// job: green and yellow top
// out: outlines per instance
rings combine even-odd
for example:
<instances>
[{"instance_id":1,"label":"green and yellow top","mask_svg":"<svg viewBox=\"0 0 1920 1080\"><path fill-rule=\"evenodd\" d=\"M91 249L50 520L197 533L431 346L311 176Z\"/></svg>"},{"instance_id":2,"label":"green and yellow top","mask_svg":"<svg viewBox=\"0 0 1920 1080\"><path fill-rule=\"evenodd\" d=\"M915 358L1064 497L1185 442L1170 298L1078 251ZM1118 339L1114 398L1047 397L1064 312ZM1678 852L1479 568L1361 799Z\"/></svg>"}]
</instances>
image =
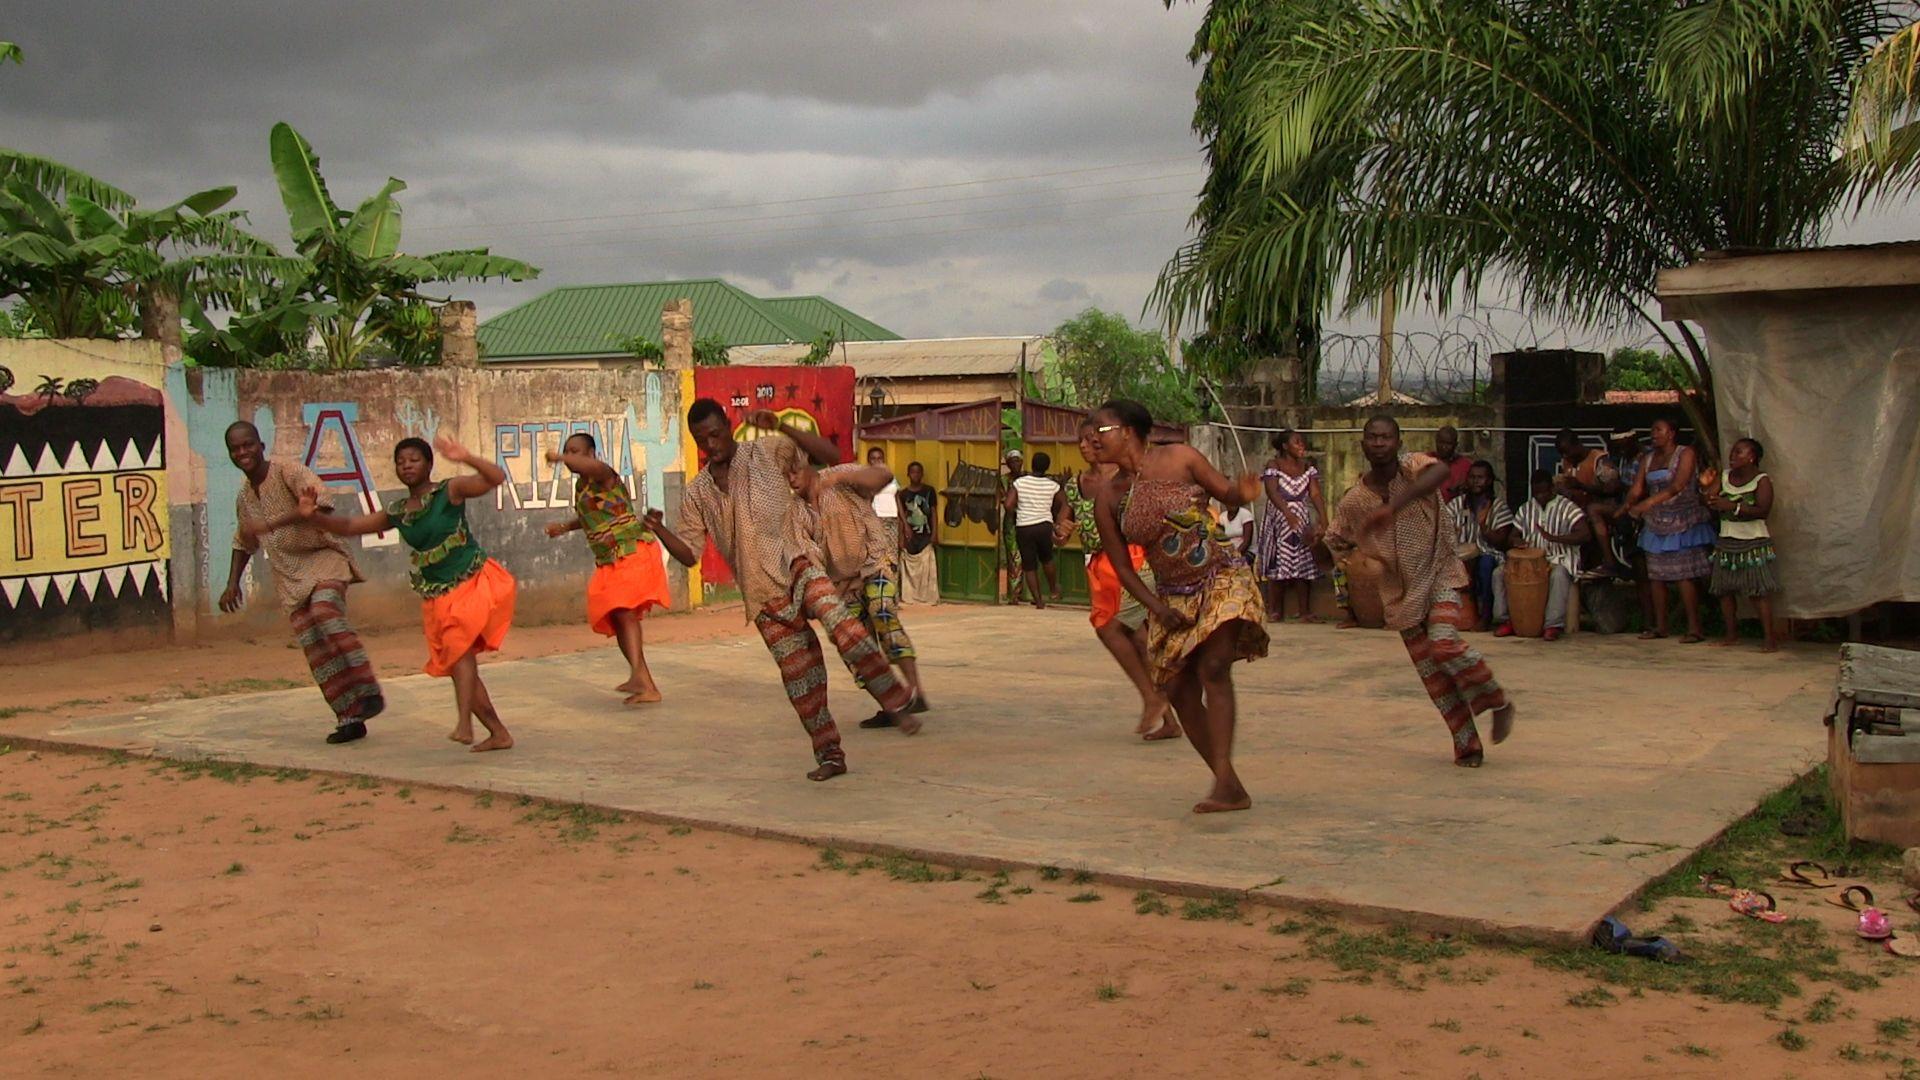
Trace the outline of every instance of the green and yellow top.
<instances>
[{"instance_id":1,"label":"green and yellow top","mask_svg":"<svg viewBox=\"0 0 1920 1080\"><path fill-rule=\"evenodd\" d=\"M616 476L604 486L583 480L577 483L574 504L576 512L597 565L606 566L636 552L642 544L655 543L655 538L635 513L623 480Z\"/></svg>"},{"instance_id":2,"label":"green and yellow top","mask_svg":"<svg viewBox=\"0 0 1920 1080\"><path fill-rule=\"evenodd\" d=\"M470 534L463 504L454 504L449 497L447 483L443 480L419 508L408 509L408 496L401 496L386 508L389 519L411 550L411 585L421 597L430 598L444 595L477 573L487 561L486 553Z\"/></svg>"}]
</instances>

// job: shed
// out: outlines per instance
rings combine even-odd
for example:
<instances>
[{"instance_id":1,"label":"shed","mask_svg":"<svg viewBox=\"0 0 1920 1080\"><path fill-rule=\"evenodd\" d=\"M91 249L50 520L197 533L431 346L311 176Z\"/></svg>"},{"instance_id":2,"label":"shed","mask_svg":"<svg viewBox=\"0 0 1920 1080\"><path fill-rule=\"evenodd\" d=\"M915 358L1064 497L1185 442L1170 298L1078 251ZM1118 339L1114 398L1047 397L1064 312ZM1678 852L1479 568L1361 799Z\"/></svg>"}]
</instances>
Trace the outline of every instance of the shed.
<instances>
[{"instance_id":1,"label":"shed","mask_svg":"<svg viewBox=\"0 0 1920 1080\"><path fill-rule=\"evenodd\" d=\"M1039 335L844 342L834 347L832 363L852 365L856 374L856 397L865 415L892 416L926 409L973 403L989 396L1010 403L1018 397L1021 370L1037 371L1053 358L1051 342ZM730 362L736 365L792 364L807 354L806 344L730 349Z\"/></svg>"}]
</instances>

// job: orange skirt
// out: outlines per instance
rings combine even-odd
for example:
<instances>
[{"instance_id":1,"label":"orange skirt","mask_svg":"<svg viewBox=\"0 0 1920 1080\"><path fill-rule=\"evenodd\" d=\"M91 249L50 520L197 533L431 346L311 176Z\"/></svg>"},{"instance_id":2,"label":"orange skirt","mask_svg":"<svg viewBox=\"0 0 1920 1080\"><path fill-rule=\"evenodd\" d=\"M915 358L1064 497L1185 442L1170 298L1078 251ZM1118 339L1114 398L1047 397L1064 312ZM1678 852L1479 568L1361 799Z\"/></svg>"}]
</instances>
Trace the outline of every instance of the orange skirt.
<instances>
[{"instance_id":1,"label":"orange skirt","mask_svg":"<svg viewBox=\"0 0 1920 1080\"><path fill-rule=\"evenodd\" d=\"M1118 615L1125 597L1125 590L1104 551L1094 553L1087 563L1086 572L1092 608L1090 622L1096 629L1105 625ZM1145 549L1137 545L1129 545L1127 550L1136 571L1145 563Z\"/></svg>"},{"instance_id":2,"label":"orange skirt","mask_svg":"<svg viewBox=\"0 0 1920 1080\"><path fill-rule=\"evenodd\" d=\"M489 557L478 572L446 594L422 601L423 624L429 652L424 671L432 676L449 676L454 665L471 651L488 652L500 649L513 618L518 585L510 573L499 563Z\"/></svg>"},{"instance_id":3,"label":"orange skirt","mask_svg":"<svg viewBox=\"0 0 1920 1080\"><path fill-rule=\"evenodd\" d=\"M611 636L615 633L611 617L614 612L625 609L633 610L643 615L652 607L666 608L669 603L669 588L660 546L655 542L641 543L635 553L620 558L610 565L597 566L588 584L587 595L588 618L591 628L602 635Z\"/></svg>"}]
</instances>

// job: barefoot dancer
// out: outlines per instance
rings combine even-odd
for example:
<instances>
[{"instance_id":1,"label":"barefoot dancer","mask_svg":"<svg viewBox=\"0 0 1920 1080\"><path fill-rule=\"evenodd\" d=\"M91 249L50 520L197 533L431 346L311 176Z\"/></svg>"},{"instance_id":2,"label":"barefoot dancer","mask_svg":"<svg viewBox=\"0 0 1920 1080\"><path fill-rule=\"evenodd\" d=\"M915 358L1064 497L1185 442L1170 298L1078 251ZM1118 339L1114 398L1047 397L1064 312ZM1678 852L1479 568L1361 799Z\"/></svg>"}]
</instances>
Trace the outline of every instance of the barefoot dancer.
<instances>
[{"instance_id":1,"label":"barefoot dancer","mask_svg":"<svg viewBox=\"0 0 1920 1080\"><path fill-rule=\"evenodd\" d=\"M1759 470L1765 450L1755 438L1741 438L1729 449L1727 471L1720 479L1719 493L1706 501L1709 508L1720 515L1719 536L1712 557L1711 591L1720 597L1725 630L1723 639L1714 645L1732 646L1738 642L1737 597L1744 595L1753 599L1762 623L1764 640L1761 652L1777 652L1771 595L1778 589L1774 550L1767 521L1774 507L1774 492L1770 477Z\"/></svg>"},{"instance_id":2,"label":"barefoot dancer","mask_svg":"<svg viewBox=\"0 0 1920 1080\"><path fill-rule=\"evenodd\" d=\"M588 621L595 633L615 638L630 669L628 679L613 689L628 695L623 704L634 705L658 702L663 698L644 657L642 621L649 608L669 606L669 589L659 543L635 512L624 482L612 466L597 457L595 440L587 433L577 433L568 438L559 452L548 451L548 461L564 464L576 477L575 518L547 525L547 535L557 538L575 530L583 531L597 565L587 589Z\"/></svg>"},{"instance_id":3,"label":"barefoot dancer","mask_svg":"<svg viewBox=\"0 0 1920 1080\"><path fill-rule=\"evenodd\" d=\"M456 725L448 737L478 752L510 749L515 742L500 718L478 673L478 655L500 649L512 620L517 588L514 578L473 539L466 522L465 502L485 495L507 479L499 465L472 454L451 439L438 439L439 454L452 463L467 465L474 472L436 483L432 479L435 450L420 438L406 438L395 445L395 474L409 492L383 510L348 518L316 512L317 488L303 493L299 506L302 518L337 536L361 535L395 529L411 549L411 584L422 599L423 625L428 646L427 675L450 676L455 690ZM489 737L475 744L471 721L477 716Z\"/></svg>"},{"instance_id":4,"label":"barefoot dancer","mask_svg":"<svg viewBox=\"0 0 1920 1080\"><path fill-rule=\"evenodd\" d=\"M1112 401L1095 413L1095 454L1101 462L1117 466L1114 476L1098 490L1095 507L1103 548L1120 581L1152 614L1147 647L1154 681L1171 699L1190 742L1214 774L1212 789L1193 811L1203 813L1248 809L1252 801L1232 766L1231 753L1236 713L1231 663L1267 655L1268 643L1258 585L1247 562L1229 546L1194 504L1204 494L1232 506L1243 506L1259 496L1259 479L1250 472L1232 483L1189 445L1149 446L1152 419L1145 407L1131 401ZM1150 588L1133 569L1126 544L1143 546L1156 583Z\"/></svg>"},{"instance_id":5,"label":"barefoot dancer","mask_svg":"<svg viewBox=\"0 0 1920 1080\"><path fill-rule=\"evenodd\" d=\"M1381 588L1386 628L1398 630L1426 689L1451 731L1456 765L1479 768L1485 754L1472 716L1492 711L1494 744L1503 743L1511 731L1515 712L1483 658L1460 637L1463 620L1458 591L1468 585L1466 571L1457 554L1453 532L1437 492L1452 476L1446 464L1431 455L1416 453L1403 456L1399 425L1392 417L1375 416L1363 428L1362 451L1371 467L1338 503L1326 540L1342 559L1357 549L1386 565Z\"/></svg>"},{"instance_id":6,"label":"barefoot dancer","mask_svg":"<svg viewBox=\"0 0 1920 1080\"><path fill-rule=\"evenodd\" d=\"M325 740L336 745L366 737L366 721L382 713L386 704L370 662L345 613L347 586L363 580L343 542L300 519L298 512L301 492L320 489L320 479L305 466L269 460L256 427L244 421L231 424L224 435L231 462L247 476L236 500L237 529L233 544L228 583L218 602L222 611L233 612L242 607L241 578L253 552L264 550L278 600L287 613L316 682L336 718L336 728ZM331 509L319 504L315 512L326 514Z\"/></svg>"},{"instance_id":7,"label":"barefoot dancer","mask_svg":"<svg viewBox=\"0 0 1920 1080\"><path fill-rule=\"evenodd\" d=\"M1092 607L1090 620L1098 638L1131 681L1141 697L1142 709L1136 732L1149 742L1179 737L1183 732L1167 698L1155 685L1147 669L1146 608L1123 587L1105 551L1095 509L1096 492L1110 482L1117 466L1096 463L1095 434L1096 421L1090 416L1082 420L1079 429L1080 452L1091 465L1066 487L1065 500L1056 529L1056 542L1065 543L1076 523L1079 529ZM1135 544L1125 548L1132 567L1150 589L1153 584L1152 571L1146 566L1144 549Z\"/></svg>"},{"instance_id":8,"label":"barefoot dancer","mask_svg":"<svg viewBox=\"0 0 1920 1080\"><path fill-rule=\"evenodd\" d=\"M787 468L788 481L797 498L791 504L784 526L789 559L803 557L824 571L849 608L899 673L913 700L908 713L928 712L912 643L898 617L899 594L897 522L879 517L873 505L878 494L894 484L891 472L883 463L860 467L844 464L819 470L803 455L795 455ZM883 709L859 725L871 729L897 726L898 717Z\"/></svg>"},{"instance_id":9,"label":"barefoot dancer","mask_svg":"<svg viewBox=\"0 0 1920 1080\"><path fill-rule=\"evenodd\" d=\"M786 692L812 742L817 766L808 777L821 782L847 773L845 758L828 706L826 673L820 644L808 620L821 622L847 666L885 710L898 716L911 706L912 694L894 677L881 650L839 598L825 573L806 558L787 559L782 532L794 495L786 476L788 464L803 453L819 464L837 464L840 452L827 439L784 423L768 409L752 412L747 421L765 434L744 443L737 440L722 405L704 397L689 407L686 428L708 460L683 491L678 529L667 529L658 510L649 512L646 522L673 557L688 567L697 564L709 536L738 579L746 611L781 670ZM918 719L903 715L898 725L909 734L919 729Z\"/></svg>"}]
</instances>

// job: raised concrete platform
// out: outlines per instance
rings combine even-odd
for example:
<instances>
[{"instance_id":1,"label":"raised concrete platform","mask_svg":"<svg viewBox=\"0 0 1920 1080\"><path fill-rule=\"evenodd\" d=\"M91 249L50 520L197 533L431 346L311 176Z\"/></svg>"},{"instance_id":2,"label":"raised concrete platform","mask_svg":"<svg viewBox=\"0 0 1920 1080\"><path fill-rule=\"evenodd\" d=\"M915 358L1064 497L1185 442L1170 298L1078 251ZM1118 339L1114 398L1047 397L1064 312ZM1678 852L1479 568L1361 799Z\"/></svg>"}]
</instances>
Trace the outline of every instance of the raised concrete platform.
<instances>
[{"instance_id":1,"label":"raised concrete platform","mask_svg":"<svg viewBox=\"0 0 1920 1080\"><path fill-rule=\"evenodd\" d=\"M1135 708L1130 689L1091 634L1082 611L943 606L908 614L935 709L920 737L856 729L872 707L836 664L833 692L854 772L827 784L807 783L808 748L758 636L657 646L649 655L668 702L627 710L608 689L625 674L613 650L486 665L484 675L520 744L508 753L474 755L447 741L452 697L446 681L412 676L388 684L390 707L368 740L341 748L322 743L330 719L312 689L166 703L129 716L76 721L45 733L53 741L182 756L211 756L578 801L817 843L986 863L1052 865L1179 890L1239 890L1281 904L1323 904L1366 916L1398 913L1428 925L1533 938L1571 938L1819 758L1835 651L1805 647L1781 655L1584 635L1558 643L1475 638L1521 706L1518 733L1477 772L1453 767L1444 726L1423 694L1396 635L1319 626L1278 628L1271 657L1236 669L1241 718L1236 762L1256 801L1251 812L1197 817L1188 808L1206 790L1206 770L1185 742L1143 743L1131 735Z\"/></svg>"}]
</instances>

